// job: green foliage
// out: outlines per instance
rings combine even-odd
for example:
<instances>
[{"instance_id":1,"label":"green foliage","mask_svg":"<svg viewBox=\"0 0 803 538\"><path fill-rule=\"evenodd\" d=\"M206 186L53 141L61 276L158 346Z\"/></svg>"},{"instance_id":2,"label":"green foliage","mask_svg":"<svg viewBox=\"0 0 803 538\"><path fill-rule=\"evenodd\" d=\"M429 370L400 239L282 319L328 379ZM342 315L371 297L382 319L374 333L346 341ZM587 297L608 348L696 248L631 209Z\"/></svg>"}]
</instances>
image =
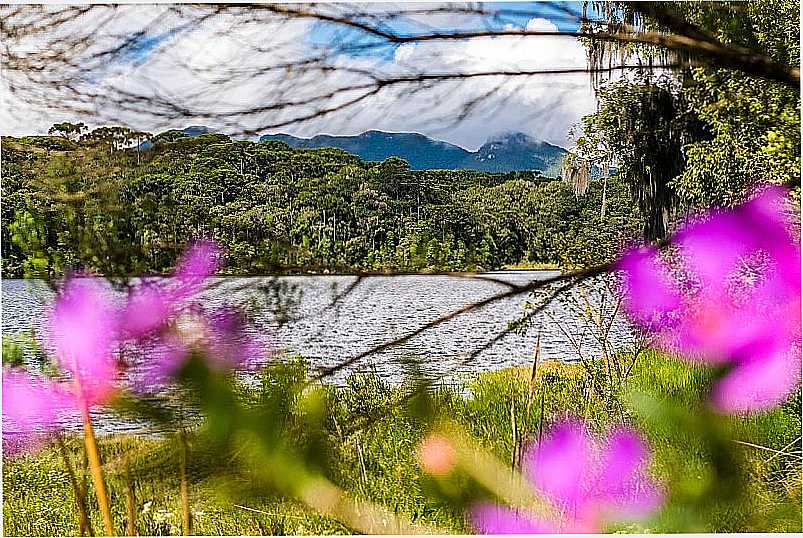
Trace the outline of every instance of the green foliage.
<instances>
[{"instance_id":1,"label":"green foliage","mask_svg":"<svg viewBox=\"0 0 803 538\"><path fill-rule=\"evenodd\" d=\"M677 195L670 182L683 171L686 164L684 147L706 136L700 121L692 114L688 114L685 93L670 78L639 75L633 81L623 80L609 84L598 92L599 111L584 118L584 134L578 145L585 151L597 152L602 146L606 158L618 163L620 177L630 186L642 212L646 217L644 223L644 236L647 240L664 238L677 207Z\"/></svg>"},{"instance_id":2,"label":"green foliage","mask_svg":"<svg viewBox=\"0 0 803 538\"><path fill-rule=\"evenodd\" d=\"M594 181L587 196L577 198L563 182L543 179L538 173L492 174L469 171L411 171L405 161L394 157L375 164L336 149L294 150L280 142L255 143L232 140L216 133L192 137L175 130L154 137L147 150L141 145L129 146L143 134L109 126L89 132L67 152L44 152L20 139L4 139L3 232L13 240L2 243L4 276L48 276L77 268L114 276L169 271L186 242L201 235L216 238L228 252L227 268L231 274L306 271L400 270L404 271L493 269L522 264L582 265L610 260L638 228L639 216L621 182L613 178L608 181L604 216L600 210L603 185ZM63 137L41 137L62 144Z\"/></svg>"},{"instance_id":3,"label":"green foliage","mask_svg":"<svg viewBox=\"0 0 803 538\"><path fill-rule=\"evenodd\" d=\"M461 385L436 387L411 398L416 385L389 386L370 374L351 377L345 387L308 385L304 361L280 363L261 373L259 385L226 388L195 367L184 372L195 383L217 385L230 413L225 417L207 414L203 425L189 436L188 471L194 527L196 534L325 534L350 532L349 528L294 501L288 492L309 478L310 469L317 469L355 498L369 500L416 521L461 533L469 532L463 514L466 505L484 493L463 471L438 481L420 471L416 458L418 444L434 424L445 418L462 426L474 440L507 463L513 451L511 408L524 439L534 439L553 421L571 415L584 418L601 432L625 420L643 433L654 455L651 470L666 488L667 504L653 519L638 524L610 526L613 531L701 532L794 531L801 530L799 437L800 433L800 393L779 409L746 417L715 416L704 402L715 372L648 351L624 386L611 395L622 404L622 415L590 389L589 376L599 377L595 383L605 387L605 368L599 360L590 371L579 365L548 361L541 363L531 381L531 368L516 368L470 376ZM157 437L109 436L101 443L118 525L125 519L126 464L131 468L140 534L180 534L179 469L181 445L175 435L163 434ZM4 532L15 535L68 535L76 532L77 523L72 492L59 453L52 447L37 455L4 462ZM79 438L67 438L73 467L84 473ZM211 423L223 420L234 425L225 444ZM90 508L95 528L101 528L98 510Z\"/></svg>"},{"instance_id":4,"label":"green foliage","mask_svg":"<svg viewBox=\"0 0 803 538\"><path fill-rule=\"evenodd\" d=\"M76 148L76 144L72 141L63 137L49 136L26 136L19 139L20 142L37 149L57 151L69 151Z\"/></svg>"},{"instance_id":5,"label":"green foliage","mask_svg":"<svg viewBox=\"0 0 803 538\"><path fill-rule=\"evenodd\" d=\"M691 111L707 124L712 135L709 139L691 145L687 148L688 162L686 170L675 181L675 188L687 203L698 206L719 205L732 205L740 202L753 185L766 183L799 185L800 167L800 94L799 89L724 69L701 68L693 70L686 84ZM765 54L780 62L799 67L799 3L787 0L775 0L766 2L754 1L708 9L703 6L684 3L677 7L690 22L701 26L723 41Z\"/></svg>"},{"instance_id":6,"label":"green foliage","mask_svg":"<svg viewBox=\"0 0 803 538\"><path fill-rule=\"evenodd\" d=\"M82 123L75 124L68 122L54 124L48 131L48 134L57 134L68 140L74 141L75 139L79 138L82 132L86 130L86 125Z\"/></svg>"},{"instance_id":7,"label":"green foliage","mask_svg":"<svg viewBox=\"0 0 803 538\"><path fill-rule=\"evenodd\" d=\"M707 66L679 70L668 76L657 77L648 67L638 76L602 86L598 93L602 103L599 111L583 119L585 132L578 142L581 152L587 157L617 162L622 176L634 189L645 213L649 237L651 219L663 213L667 223L686 211L716 206L731 206L742 202L756 186L772 184L800 185L800 94L798 88L728 69ZM723 42L735 45L792 66L799 66L799 3L788 0L738 2L673 2L662 4L662 8ZM648 30L663 30L651 14L652 4L622 3L621 10L606 9L606 16L618 20L640 13L642 22ZM655 47L626 48L628 53L636 55L651 66L656 58L673 59ZM600 54L598 43L589 43L590 53ZM655 107L661 101L670 106Z\"/></svg>"}]
</instances>

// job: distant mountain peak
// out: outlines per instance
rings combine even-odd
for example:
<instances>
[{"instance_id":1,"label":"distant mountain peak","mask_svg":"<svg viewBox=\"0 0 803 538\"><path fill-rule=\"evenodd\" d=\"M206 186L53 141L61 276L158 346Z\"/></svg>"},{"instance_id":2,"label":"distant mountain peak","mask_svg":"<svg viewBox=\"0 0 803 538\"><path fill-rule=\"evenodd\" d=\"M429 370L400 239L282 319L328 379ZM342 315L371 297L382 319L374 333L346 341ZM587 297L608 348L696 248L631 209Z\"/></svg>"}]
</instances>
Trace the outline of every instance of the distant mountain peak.
<instances>
[{"instance_id":1,"label":"distant mountain peak","mask_svg":"<svg viewBox=\"0 0 803 538\"><path fill-rule=\"evenodd\" d=\"M203 134L209 133L211 131L209 127L205 126L192 125L194 126L189 126L181 130L184 133L190 136L199 136Z\"/></svg>"},{"instance_id":2,"label":"distant mountain peak","mask_svg":"<svg viewBox=\"0 0 803 538\"><path fill-rule=\"evenodd\" d=\"M511 143L520 144L532 144L530 143L540 144L544 142L536 139L525 133L517 131L509 131L507 132L503 132L490 137L486 143L504 143L513 144Z\"/></svg>"},{"instance_id":3,"label":"distant mountain peak","mask_svg":"<svg viewBox=\"0 0 803 538\"><path fill-rule=\"evenodd\" d=\"M538 170L547 175L558 175L566 149L544 142L522 132L506 132L491 136L484 145L474 152L444 141L433 139L420 133L368 130L358 135L348 136L317 135L311 138L302 138L282 133L263 135L259 141L279 140L295 148L310 149L333 147L355 154L368 161L380 161L392 156L397 156L407 161L413 170L440 169L471 169L489 172L505 172L529 170Z\"/></svg>"}]
</instances>

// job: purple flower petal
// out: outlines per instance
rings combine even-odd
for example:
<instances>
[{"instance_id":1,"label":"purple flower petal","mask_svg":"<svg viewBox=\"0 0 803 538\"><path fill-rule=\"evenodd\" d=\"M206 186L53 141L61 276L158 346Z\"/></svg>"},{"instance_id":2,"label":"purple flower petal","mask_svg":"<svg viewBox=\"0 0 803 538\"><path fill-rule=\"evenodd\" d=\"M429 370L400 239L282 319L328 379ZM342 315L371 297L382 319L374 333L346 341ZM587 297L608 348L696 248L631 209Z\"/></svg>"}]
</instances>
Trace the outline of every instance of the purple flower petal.
<instances>
[{"instance_id":1,"label":"purple flower petal","mask_svg":"<svg viewBox=\"0 0 803 538\"><path fill-rule=\"evenodd\" d=\"M208 316L207 321L209 328L206 342L210 363L223 369L238 368L248 365L260 366L262 361L266 354L266 345L254 336L247 333L246 328L247 324L244 315L232 307L225 306L219 309Z\"/></svg>"},{"instance_id":2,"label":"purple flower petal","mask_svg":"<svg viewBox=\"0 0 803 538\"><path fill-rule=\"evenodd\" d=\"M772 408L783 402L797 387L801 380L801 355L799 346L790 350L772 352L767 356L757 353L751 355L736 364L732 370L714 386L712 394L712 404L720 411L730 413L746 413Z\"/></svg>"},{"instance_id":3,"label":"purple flower petal","mask_svg":"<svg viewBox=\"0 0 803 538\"><path fill-rule=\"evenodd\" d=\"M688 227L678 234L676 241L690 261L691 269L706 288L722 289L735 268L738 260L756 249L758 245L754 232L746 224L739 214L723 213L712 217L705 222Z\"/></svg>"},{"instance_id":4,"label":"purple flower petal","mask_svg":"<svg viewBox=\"0 0 803 538\"><path fill-rule=\"evenodd\" d=\"M205 279L214 274L219 267L220 250L216 243L211 241L200 241L190 246L180 260L175 271L175 282L160 285L142 284L131 292L123 316L123 328L130 337L139 338L150 334L162 327L168 322L170 317L175 315L181 302L189 298L199 291Z\"/></svg>"},{"instance_id":5,"label":"purple flower petal","mask_svg":"<svg viewBox=\"0 0 803 538\"><path fill-rule=\"evenodd\" d=\"M548 496L552 502L562 510L574 512L582 509L585 503L587 494L588 478L594 466L594 455L592 442L581 423L567 421L554 428L542 442L531 447L526 453L525 472L538 489Z\"/></svg>"},{"instance_id":6,"label":"purple flower petal","mask_svg":"<svg viewBox=\"0 0 803 538\"><path fill-rule=\"evenodd\" d=\"M685 227L675 238L685 258L689 276L700 283L699 290L692 294L674 296L662 283L654 248L627 253L618 264L625 273L629 294L625 301L626 309L634 321L656 332L659 345L695 362L735 364L733 371L716 385L713 404L719 409L740 412L778 405L800 381L799 351L795 352L796 360L788 360L790 350L798 348L801 331L801 259L799 242L790 235L788 218L783 213L786 189L770 188L745 204L710 216L706 221ZM671 320L665 317L671 310Z\"/></svg>"},{"instance_id":7,"label":"purple flower petal","mask_svg":"<svg viewBox=\"0 0 803 538\"><path fill-rule=\"evenodd\" d=\"M47 339L55 351L59 364L73 375L80 389L81 396L87 405L98 403L107 398L113 389L117 374L117 368L114 354L119 333L119 311L111 301L111 291L97 278L73 278L68 281L57 298L47 324Z\"/></svg>"},{"instance_id":8,"label":"purple flower petal","mask_svg":"<svg viewBox=\"0 0 803 538\"><path fill-rule=\"evenodd\" d=\"M123 328L128 335L135 338L140 338L157 330L166 323L173 307L173 296L162 288L154 285L143 284L132 291L129 295L128 301L122 315Z\"/></svg>"},{"instance_id":9,"label":"purple flower petal","mask_svg":"<svg viewBox=\"0 0 803 538\"><path fill-rule=\"evenodd\" d=\"M139 394L153 394L163 389L172 382L173 378L187 359L189 351L182 341L178 337L171 335L164 335L139 345L140 360L130 373L133 391Z\"/></svg>"},{"instance_id":10,"label":"purple flower petal","mask_svg":"<svg viewBox=\"0 0 803 538\"><path fill-rule=\"evenodd\" d=\"M654 511L662 501L662 494L652 481L645 475L643 470L648 454L646 447L640 438L632 429L620 428L611 433L603 450L604 457L601 476L597 480L598 491L595 495L597 501L605 510L613 512L617 518L632 519L644 517Z\"/></svg>"},{"instance_id":11,"label":"purple flower petal","mask_svg":"<svg viewBox=\"0 0 803 538\"><path fill-rule=\"evenodd\" d=\"M644 463L647 453L645 446L637 434L630 429L620 428L611 433L604 451L603 469L600 479L600 485L610 492L625 493L623 486L627 481L640 467Z\"/></svg>"},{"instance_id":12,"label":"purple flower petal","mask_svg":"<svg viewBox=\"0 0 803 538\"><path fill-rule=\"evenodd\" d=\"M604 443L590 436L582 424L574 421L567 421L557 425L540 445L531 446L527 451L524 471L536 488L536 494L549 500L559 515L554 519L543 520L489 503L476 504L471 511L471 520L477 528L486 533L531 533L550 532L573 533L600 533L605 521L634 519L648 515L658 507L663 499L662 491L647 475L644 468L648 455L646 448L633 430L623 428L613 431Z\"/></svg>"},{"instance_id":13,"label":"purple flower petal","mask_svg":"<svg viewBox=\"0 0 803 538\"><path fill-rule=\"evenodd\" d=\"M790 243L791 238L786 228L787 222L780 210L784 196L784 190L779 188L769 188L756 197L742 205L724 212L713 214L704 222L689 226L677 234L675 242L680 245L691 261L693 271L701 278L708 287L722 288L739 259L760 249L764 249L771 253Z\"/></svg>"},{"instance_id":14,"label":"purple flower petal","mask_svg":"<svg viewBox=\"0 0 803 538\"><path fill-rule=\"evenodd\" d=\"M659 323L666 323L667 316L681 305L681 297L677 290L671 285L665 272L661 270L658 261L657 249L651 247L646 249L633 250L625 254L618 263L616 268L624 272L626 287L629 293L626 297L625 306L630 315L640 324L649 328Z\"/></svg>"},{"instance_id":15,"label":"purple flower petal","mask_svg":"<svg viewBox=\"0 0 803 538\"><path fill-rule=\"evenodd\" d=\"M471 508L470 519L474 527L484 534L541 534L556 533L560 531L553 522L538 520L509 508L492 503L478 503Z\"/></svg>"},{"instance_id":16,"label":"purple flower petal","mask_svg":"<svg viewBox=\"0 0 803 538\"><path fill-rule=\"evenodd\" d=\"M65 384L46 379L35 377L25 372L12 369L4 369L2 383L2 407L4 439L15 438L11 444L17 448L34 448L42 436L58 431L59 427L58 419L63 413L77 409L75 396L65 388Z\"/></svg>"},{"instance_id":17,"label":"purple flower petal","mask_svg":"<svg viewBox=\"0 0 803 538\"><path fill-rule=\"evenodd\" d=\"M180 260L175 271L175 276L180 282L182 297L190 296L198 292L205 279L213 275L220 268L221 251L217 243L213 241L203 240L194 243L189 247Z\"/></svg>"},{"instance_id":18,"label":"purple flower petal","mask_svg":"<svg viewBox=\"0 0 803 538\"><path fill-rule=\"evenodd\" d=\"M731 304L727 297L720 296L716 299L708 297L703 301L687 304L677 325L673 330L675 346L680 353L692 361L716 364L731 361L733 350L742 347L752 341L763 329L754 319L747 318ZM665 336L663 340L667 342L671 341L669 336ZM734 332L734 326L741 327L740 331Z\"/></svg>"},{"instance_id":19,"label":"purple flower petal","mask_svg":"<svg viewBox=\"0 0 803 538\"><path fill-rule=\"evenodd\" d=\"M776 252L779 248L785 250L788 245L797 246L797 242L789 233L790 222L784 213L784 204L786 199L787 189L775 186L767 188L757 196L736 210L740 213L745 222L755 230L758 244L770 252Z\"/></svg>"}]
</instances>

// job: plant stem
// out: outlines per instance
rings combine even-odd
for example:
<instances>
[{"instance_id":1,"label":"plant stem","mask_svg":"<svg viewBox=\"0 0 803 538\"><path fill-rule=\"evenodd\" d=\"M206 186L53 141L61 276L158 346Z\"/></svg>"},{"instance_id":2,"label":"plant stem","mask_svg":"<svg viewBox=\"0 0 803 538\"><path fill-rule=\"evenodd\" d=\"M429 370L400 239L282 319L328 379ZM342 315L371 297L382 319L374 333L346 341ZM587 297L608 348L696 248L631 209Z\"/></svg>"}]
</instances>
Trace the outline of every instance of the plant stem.
<instances>
[{"instance_id":1,"label":"plant stem","mask_svg":"<svg viewBox=\"0 0 803 538\"><path fill-rule=\"evenodd\" d=\"M191 517L189 499L189 493L186 468L187 462L187 453L188 449L185 432L182 428L179 435L181 446L180 466L181 480L180 488L182 517L182 527L183 535L187 536L191 535Z\"/></svg>"},{"instance_id":2,"label":"plant stem","mask_svg":"<svg viewBox=\"0 0 803 538\"><path fill-rule=\"evenodd\" d=\"M136 522L136 500L134 486L130 470L129 460L126 455L124 460L126 487L127 513L126 535L133 536L137 535Z\"/></svg>"},{"instance_id":3,"label":"plant stem","mask_svg":"<svg viewBox=\"0 0 803 538\"><path fill-rule=\"evenodd\" d=\"M537 373L540 356L540 350L541 332L539 328L533 356L533 362L528 387L528 396L525 417L525 428L528 435L531 433L531 427L529 423L531 417L532 405L534 399Z\"/></svg>"},{"instance_id":4,"label":"plant stem","mask_svg":"<svg viewBox=\"0 0 803 538\"><path fill-rule=\"evenodd\" d=\"M86 450L82 452L82 463L80 475L80 483L79 483L81 494L86 504L89 495L88 472L89 465ZM94 536L94 531L91 525L91 520L88 520L89 526L89 530L92 536ZM90 513L87 509L87 515Z\"/></svg>"},{"instance_id":5,"label":"plant stem","mask_svg":"<svg viewBox=\"0 0 803 538\"><path fill-rule=\"evenodd\" d=\"M515 392L513 392L511 396L510 415L513 445L512 449L511 464L511 470L515 470L517 465L517 459L519 443L519 436L515 410Z\"/></svg>"},{"instance_id":6,"label":"plant stem","mask_svg":"<svg viewBox=\"0 0 803 538\"><path fill-rule=\"evenodd\" d=\"M95 487L99 507L101 511L107 536L115 536L111 514L109 500L105 484L101 461L96 439L92 425L88 409L84 406L83 413L83 421L85 445L89 462L90 469Z\"/></svg>"},{"instance_id":7,"label":"plant stem","mask_svg":"<svg viewBox=\"0 0 803 538\"><path fill-rule=\"evenodd\" d=\"M79 513L79 532L81 536L87 535L94 536L94 532L91 525L86 504L85 493L79 485L72 465L70 461L69 453L65 444L62 436L58 435L57 439L59 448L74 492Z\"/></svg>"}]
</instances>

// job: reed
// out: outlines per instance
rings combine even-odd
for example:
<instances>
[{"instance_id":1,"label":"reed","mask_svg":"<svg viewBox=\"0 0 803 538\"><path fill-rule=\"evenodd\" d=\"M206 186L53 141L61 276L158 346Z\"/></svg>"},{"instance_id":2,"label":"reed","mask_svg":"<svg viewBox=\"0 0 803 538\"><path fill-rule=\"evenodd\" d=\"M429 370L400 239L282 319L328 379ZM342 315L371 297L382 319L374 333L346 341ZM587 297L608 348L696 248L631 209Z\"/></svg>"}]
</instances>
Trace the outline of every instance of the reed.
<instances>
[{"instance_id":1,"label":"reed","mask_svg":"<svg viewBox=\"0 0 803 538\"><path fill-rule=\"evenodd\" d=\"M300 496L261 497L247 493L243 481L232 478L231 496L221 485L230 457L221 458L220 449L189 437L191 459L184 456L177 435L165 439L117 435L98 438L99 448L109 462L103 467L108 479L123 482L125 471L122 458L112 460L115 454L125 455L136 483L139 502L146 501L137 515L138 532L143 535L184 534L185 514L191 514L191 532L200 535L285 534L341 535L355 530L385 532L408 530L443 529L445 533L469 533L464 512L431 496L431 484L417 463L416 449L431 426L413 418L405 408L387 406L409 390L366 381L341 388L332 388L329 430L331 483L310 482ZM515 398L514 414L518 438L537 439L552 421L568 414L586 417L596 428L607 429L620 421L604 397L595 397L585 367L540 358L533 373L533 365L479 374L454 387L441 386L431 392L431 406L474 444L503 463L493 467L491 459L466 461L466 466L485 476L490 487L496 477L510 475L511 397ZM727 504L712 505L699 524L706 531L799 531L801 527L800 500L800 395L796 400L771 412L723 421L734 439L751 444L729 443L745 461L745 486L739 498ZM56 445L36 454L3 463L4 533L10 535L74 535L80 530L71 489L75 490ZM698 485L709 462L698 435L679 436L667 420L645 418L632 414L628 418L647 438L654 454L652 472L663 481L687 488ZM694 391L704 391L708 383L705 371L649 350L642 355L625 383L630 389L654 394L658 399L687 408L700 400ZM358 417L382 414L376 425L359 432L359 449L355 444L355 434L345 434ZM589 362L601 387L606 387L604 361ZM112 499L112 514L126 514L127 498L123 495ZM362 514L388 519L385 527L372 527ZM672 529L677 523L667 519L652 526L649 530ZM103 523L99 510L88 513L97 531ZM74 463L81 454L66 440ZM182 476L187 497L176 495ZM316 494L332 492L330 504ZM666 519L690 507L684 506L666 514ZM190 489L195 512L188 512ZM691 495L693 490L681 489L679 495ZM625 400L627 395L611 395Z\"/></svg>"},{"instance_id":2,"label":"reed","mask_svg":"<svg viewBox=\"0 0 803 538\"><path fill-rule=\"evenodd\" d=\"M94 531L92 527L86 502L86 490L80 486L75 472L72 465L69 452L61 435L57 435L57 444L74 494L79 515L79 533L83 536L94 536Z\"/></svg>"}]
</instances>

